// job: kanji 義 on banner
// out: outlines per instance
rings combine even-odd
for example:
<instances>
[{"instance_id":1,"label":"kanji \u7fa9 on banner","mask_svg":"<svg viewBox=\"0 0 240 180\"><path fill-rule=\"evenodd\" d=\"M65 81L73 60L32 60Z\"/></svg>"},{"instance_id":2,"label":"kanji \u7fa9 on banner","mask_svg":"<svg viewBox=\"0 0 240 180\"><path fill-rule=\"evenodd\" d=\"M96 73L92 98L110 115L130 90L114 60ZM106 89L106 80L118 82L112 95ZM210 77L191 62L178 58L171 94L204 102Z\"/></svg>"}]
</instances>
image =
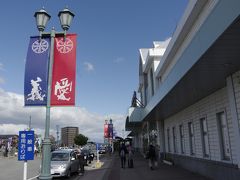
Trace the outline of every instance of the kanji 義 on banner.
<instances>
[{"instance_id":1,"label":"kanji \u7fa9 on banner","mask_svg":"<svg viewBox=\"0 0 240 180\"><path fill-rule=\"evenodd\" d=\"M45 106L47 103L47 96L48 76L48 68L49 56L50 42L50 38L44 38L40 40L39 37L31 37L30 40L27 56L25 68L24 89L24 94L25 106Z\"/></svg>"}]
</instances>

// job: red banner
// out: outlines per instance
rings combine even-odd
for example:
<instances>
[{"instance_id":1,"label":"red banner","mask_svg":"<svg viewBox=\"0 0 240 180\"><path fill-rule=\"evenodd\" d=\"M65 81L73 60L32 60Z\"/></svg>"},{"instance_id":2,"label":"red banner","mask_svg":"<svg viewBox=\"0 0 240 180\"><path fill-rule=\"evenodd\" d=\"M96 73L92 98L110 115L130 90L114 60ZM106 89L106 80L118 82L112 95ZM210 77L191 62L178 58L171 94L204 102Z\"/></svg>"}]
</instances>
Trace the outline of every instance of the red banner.
<instances>
[{"instance_id":1,"label":"red banner","mask_svg":"<svg viewBox=\"0 0 240 180\"><path fill-rule=\"evenodd\" d=\"M76 69L76 34L67 34L65 41L63 37L57 37L55 38L54 49L54 60L52 78L51 102L51 105L56 106L62 106L75 105L75 91Z\"/></svg>"},{"instance_id":2,"label":"red banner","mask_svg":"<svg viewBox=\"0 0 240 180\"><path fill-rule=\"evenodd\" d=\"M109 137L108 134L109 136L108 129L108 124L104 124L104 138L108 138Z\"/></svg>"}]
</instances>

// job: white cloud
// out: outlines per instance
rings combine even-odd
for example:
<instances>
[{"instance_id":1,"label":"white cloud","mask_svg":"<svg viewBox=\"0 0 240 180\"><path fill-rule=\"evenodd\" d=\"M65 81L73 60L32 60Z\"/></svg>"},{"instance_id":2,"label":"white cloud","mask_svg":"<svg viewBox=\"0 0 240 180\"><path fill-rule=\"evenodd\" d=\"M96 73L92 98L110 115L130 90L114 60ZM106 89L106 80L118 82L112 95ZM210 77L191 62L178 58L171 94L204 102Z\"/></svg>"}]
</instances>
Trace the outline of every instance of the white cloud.
<instances>
[{"instance_id":1,"label":"white cloud","mask_svg":"<svg viewBox=\"0 0 240 180\"><path fill-rule=\"evenodd\" d=\"M1 76L0 78L0 84L4 84L5 82L5 81Z\"/></svg>"},{"instance_id":2,"label":"white cloud","mask_svg":"<svg viewBox=\"0 0 240 180\"><path fill-rule=\"evenodd\" d=\"M120 63L126 60L124 59L126 58L120 57L117 58L112 62L116 63Z\"/></svg>"},{"instance_id":3,"label":"white cloud","mask_svg":"<svg viewBox=\"0 0 240 180\"><path fill-rule=\"evenodd\" d=\"M3 65L0 61L0 71L4 71L5 70Z\"/></svg>"},{"instance_id":4,"label":"white cloud","mask_svg":"<svg viewBox=\"0 0 240 180\"><path fill-rule=\"evenodd\" d=\"M93 63L92 65L90 62L84 62L85 70L89 71L93 71L94 69Z\"/></svg>"},{"instance_id":5,"label":"white cloud","mask_svg":"<svg viewBox=\"0 0 240 180\"><path fill-rule=\"evenodd\" d=\"M8 124L0 124L0 130L1 134L18 134L18 129L19 129L23 130L27 128L27 127L26 125L22 125Z\"/></svg>"},{"instance_id":6,"label":"white cloud","mask_svg":"<svg viewBox=\"0 0 240 180\"><path fill-rule=\"evenodd\" d=\"M79 132L87 136L90 140L99 142L103 142L103 128L105 120L112 118L113 122L118 134L121 135L122 130L125 124L125 115L120 115L114 114L105 116L92 113L88 111L84 108L76 107L51 107L51 124L50 131L56 138L56 125L59 125L60 128L67 126L74 126L79 127ZM23 96L18 94L7 92L0 88L0 123L1 121L0 130L0 134L14 134L18 133L18 131L26 129L28 125L30 117L31 115L31 126L37 134L44 134L45 121L46 115L46 111L44 107L23 107L24 100Z\"/></svg>"}]
</instances>

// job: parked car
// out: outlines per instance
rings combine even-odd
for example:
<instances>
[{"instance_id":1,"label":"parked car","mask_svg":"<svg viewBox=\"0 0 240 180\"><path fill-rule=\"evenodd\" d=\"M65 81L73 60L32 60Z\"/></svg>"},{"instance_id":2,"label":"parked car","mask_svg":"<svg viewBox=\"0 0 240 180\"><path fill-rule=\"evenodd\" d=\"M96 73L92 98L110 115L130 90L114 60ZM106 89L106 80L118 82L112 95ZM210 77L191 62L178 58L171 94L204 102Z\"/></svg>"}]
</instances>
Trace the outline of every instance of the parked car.
<instances>
[{"instance_id":1,"label":"parked car","mask_svg":"<svg viewBox=\"0 0 240 180\"><path fill-rule=\"evenodd\" d=\"M53 151L51 155L51 175L54 177L59 177L63 176L70 177L72 173L77 172L78 172L79 168L79 160L77 159L76 152L72 150L71 150L63 149L65 150L61 150Z\"/></svg>"},{"instance_id":2,"label":"parked car","mask_svg":"<svg viewBox=\"0 0 240 180\"><path fill-rule=\"evenodd\" d=\"M105 154L106 152L105 148L100 148L98 152L100 154Z\"/></svg>"}]
</instances>

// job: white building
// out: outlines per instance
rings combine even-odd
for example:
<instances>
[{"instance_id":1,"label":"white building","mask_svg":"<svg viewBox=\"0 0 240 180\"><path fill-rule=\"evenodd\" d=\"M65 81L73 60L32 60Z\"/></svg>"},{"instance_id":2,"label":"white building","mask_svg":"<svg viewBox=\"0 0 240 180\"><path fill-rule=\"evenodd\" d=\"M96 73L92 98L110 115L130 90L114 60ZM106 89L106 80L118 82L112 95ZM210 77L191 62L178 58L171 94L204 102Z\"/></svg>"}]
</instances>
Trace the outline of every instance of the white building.
<instances>
[{"instance_id":1,"label":"white building","mask_svg":"<svg viewBox=\"0 0 240 180\"><path fill-rule=\"evenodd\" d=\"M132 103L126 122L126 130L131 130L134 137L134 146L144 153L150 142L154 143L159 149L161 157L172 161L176 164L188 169L199 173L217 180L236 179L240 179L240 67L240 0L191 0L188 5L184 14L172 38L162 42L154 42L153 48L147 49L140 49L139 74L139 85L138 90L141 103Z\"/></svg>"}]
</instances>

